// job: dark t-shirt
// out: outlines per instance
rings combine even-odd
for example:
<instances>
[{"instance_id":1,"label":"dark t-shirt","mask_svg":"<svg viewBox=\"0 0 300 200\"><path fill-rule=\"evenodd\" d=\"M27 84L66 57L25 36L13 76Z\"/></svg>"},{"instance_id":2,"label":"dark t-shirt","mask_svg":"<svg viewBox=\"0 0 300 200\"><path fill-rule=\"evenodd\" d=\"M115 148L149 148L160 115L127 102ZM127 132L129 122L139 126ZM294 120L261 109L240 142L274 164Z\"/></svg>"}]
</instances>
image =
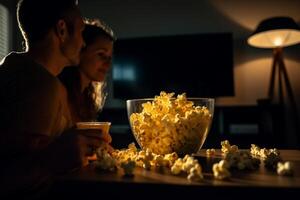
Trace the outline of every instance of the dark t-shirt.
<instances>
[{"instance_id":1,"label":"dark t-shirt","mask_svg":"<svg viewBox=\"0 0 300 200\"><path fill-rule=\"evenodd\" d=\"M14 139L19 137L23 138L27 133L29 137L42 136L47 136L54 137L60 134L68 125L68 119L64 116L63 101L61 93L61 85L60 81L43 67L27 57L24 53L10 53L4 60L0 67L0 130L1 138L7 139L12 138Z\"/></svg>"},{"instance_id":2,"label":"dark t-shirt","mask_svg":"<svg viewBox=\"0 0 300 200\"><path fill-rule=\"evenodd\" d=\"M43 151L50 143L66 129L69 128L70 122L66 110L66 94L62 85L59 80L42 66L29 59L24 53L10 53L3 61L0 65L0 155L2 160L0 168L0 174L1 196L12 198L19 195L24 197L33 195L38 196L47 191L48 186L51 182L52 176L51 170L40 161L40 157L44 156Z\"/></svg>"}]
</instances>

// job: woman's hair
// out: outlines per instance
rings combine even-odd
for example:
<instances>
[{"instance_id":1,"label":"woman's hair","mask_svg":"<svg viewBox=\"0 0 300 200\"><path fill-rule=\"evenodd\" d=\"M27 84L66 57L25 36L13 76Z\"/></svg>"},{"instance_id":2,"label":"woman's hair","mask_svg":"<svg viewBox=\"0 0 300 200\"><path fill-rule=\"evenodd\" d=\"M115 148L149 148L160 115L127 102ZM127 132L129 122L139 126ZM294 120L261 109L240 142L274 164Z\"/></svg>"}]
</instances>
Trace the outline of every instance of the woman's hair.
<instances>
[{"instance_id":1,"label":"woman's hair","mask_svg":"<svg viewBox=\"0 0 300 200\"><path fill-rule=\"evenodd\" d=\"M88 87L84 89L83 93L81 92L80 73L78 67L65 67L58 77L65 86L68 92L68 97L74 113L79 120L84 121L92 121L97 119L97 114L102 108L104 104L107 95L105 92L106 82L91 82ZM83 32L83 38L86 44L85 48L92 44L98 37L106 37L110 40L113 41L117 40L113 32L109 27L99 20L85 20L85 28Z\"/></svg>"},{"instance_id":2,"label":"woman's hair","mask_svg":"<svg viewBox=\"0 0 300 200\"><path fill-rule=\"evenodd\" d=\"M100 36L107 37L109 40L114 41L116 40L116 36L115 35L111 28L102 21L101 21L98 19L86 19L84 20L85 24L85 28L82 35L85 42L86 46L88 46L95 41L98 36Z\"/></svg>"}]
</instances>

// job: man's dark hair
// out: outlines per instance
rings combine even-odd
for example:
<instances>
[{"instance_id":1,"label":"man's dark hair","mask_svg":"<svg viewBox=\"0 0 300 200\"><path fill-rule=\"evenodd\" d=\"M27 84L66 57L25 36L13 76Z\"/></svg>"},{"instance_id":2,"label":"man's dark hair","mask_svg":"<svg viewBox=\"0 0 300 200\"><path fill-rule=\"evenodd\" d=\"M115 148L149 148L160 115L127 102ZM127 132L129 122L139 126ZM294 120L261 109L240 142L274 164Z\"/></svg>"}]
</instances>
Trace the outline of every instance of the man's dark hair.
<instances>
[{"instance_id":1,"label":"man's dark hair","mask_svg":"<svg viewBox=\"0 0 300 200\"><path fill-rule=\"evenodd\" d=\"M56 23L61 19L65 19L66 21L68 30L72 33L73 26L72 22L68 21L68 16L71 11L77 6L77 0L19 0L17 7L17 16L19 27L26 42L26 46L28 47L28 43L31 44L41 40L45 37L51 28L55 27Z\"/></svg>"}]
</instances>

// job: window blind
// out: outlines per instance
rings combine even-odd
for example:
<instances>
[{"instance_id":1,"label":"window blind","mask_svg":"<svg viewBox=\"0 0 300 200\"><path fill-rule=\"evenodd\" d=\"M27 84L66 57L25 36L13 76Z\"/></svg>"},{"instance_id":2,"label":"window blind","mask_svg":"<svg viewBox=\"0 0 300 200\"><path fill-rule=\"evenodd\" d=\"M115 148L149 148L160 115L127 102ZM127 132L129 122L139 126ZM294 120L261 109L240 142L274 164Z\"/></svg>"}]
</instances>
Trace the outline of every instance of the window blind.
<instances>
[{"instance_id":1,"label":"window blind","mask_svg":"<svg viewBox=\"0 0 300 200\"><path fill-rule=\"evenodd\" d=\"M4 56L8 53L9 49L9 13L7 8L0 4L0 62Z\"/></svg>"}]
</instances>

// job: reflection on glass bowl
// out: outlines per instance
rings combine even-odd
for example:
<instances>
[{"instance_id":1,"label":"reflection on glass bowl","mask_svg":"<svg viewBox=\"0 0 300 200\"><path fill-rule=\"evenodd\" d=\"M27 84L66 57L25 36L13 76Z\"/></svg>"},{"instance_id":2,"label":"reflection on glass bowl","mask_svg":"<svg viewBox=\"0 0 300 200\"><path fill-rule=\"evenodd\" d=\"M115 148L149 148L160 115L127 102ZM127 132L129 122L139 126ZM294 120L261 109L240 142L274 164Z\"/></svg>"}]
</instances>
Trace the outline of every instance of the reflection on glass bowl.
<instances>
[{"instance_id":1,"label":"reflection on glass bowl","mask_svg":"<svg viewBox=\"0 0 300 200\"><path fill-rule=\"evenodd\" d=\"M131 128L135 138L142 149L148 148L153 152L157 154L165 154L175 152L181 155L195 153L200 150L206 138L210 128L214 111L214 99L208 98L185 98L185 96L180 95L176 98L161 97L153 99L139 99L127 100L127 112Z\"/></svg>"}]
</instances>

